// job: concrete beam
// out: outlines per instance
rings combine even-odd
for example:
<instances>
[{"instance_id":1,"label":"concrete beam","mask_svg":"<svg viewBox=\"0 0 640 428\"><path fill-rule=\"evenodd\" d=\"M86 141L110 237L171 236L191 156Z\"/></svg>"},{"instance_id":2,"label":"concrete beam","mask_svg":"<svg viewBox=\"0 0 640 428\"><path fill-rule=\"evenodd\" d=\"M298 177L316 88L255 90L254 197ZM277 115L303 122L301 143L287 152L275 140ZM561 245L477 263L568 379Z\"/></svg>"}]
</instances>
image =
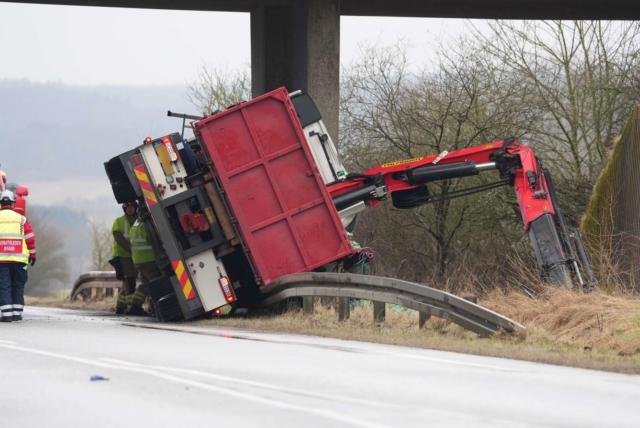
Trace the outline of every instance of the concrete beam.
<instances>
[{"instance_id":1,"label":"concrete beam","mask_svg":"<svg viewBox=\"0 0 640 428\"><path fill-rule=\"evenodd\" d=\"M293 6L294 69L293 78L293 90L300 89L311 96L319 110L324 122L333 141L337 145L339 141L339 83L340 61L340 0L297 0Z\"/></svg>"},{"instance_id":2,"label":"concrete beam","mask_svg":"<svg viewBox=\"0 0 640 428\"><path fill-rule=\"evenodd\" d=\"M285 86L289 91L293 91L293 54L292 11L290 6L266 6L255 8L251 12L251 58L252 80L252 93L254 97L261 95L269 91Z\"/></svg>"},{"instance_id":3,"label":"concrete beam","mask_svg":"<svg viewBox=\"0 0 640 428\"><path fill-rule=\"evenodd\" d=\"M358 0L342 0L341 9L341 15L362 16L428 17L453 18L496 19L559 19L630 20L640 18L640 9L637 0L510 0Z\"/></svg>"},{"instance_id":4,"label":"concrete beam","mask_svg":"<svg viewBox=\"0 0 640 428\"><path fill-rule=\"evenodd\" d=\"M637 0L495 0L341 0L341 14L355 16L433 17L497 19L565 19L632 20L640 18L640 10L637 6ZM215 11L249 12L256 7L271 6L290 6L298 0L191 0L187 2L178 0L21 0L8 2L20 3L131 8Z\"/></svg>"},{"instance_id":5,"label":"concrete beam","mask_svg":"<svg viewBox=\"0 0 640 428\"><path fill-rule=\"evenodd\" d=\"M339 0L298 0L291 6L267 6L255 8L251 11L251 36L252 88L253 95L257 96L284 85L289 91L301 90L310 94L317 105L334 143L338 143L340 25Z\"/></svg>"}]
</instances>

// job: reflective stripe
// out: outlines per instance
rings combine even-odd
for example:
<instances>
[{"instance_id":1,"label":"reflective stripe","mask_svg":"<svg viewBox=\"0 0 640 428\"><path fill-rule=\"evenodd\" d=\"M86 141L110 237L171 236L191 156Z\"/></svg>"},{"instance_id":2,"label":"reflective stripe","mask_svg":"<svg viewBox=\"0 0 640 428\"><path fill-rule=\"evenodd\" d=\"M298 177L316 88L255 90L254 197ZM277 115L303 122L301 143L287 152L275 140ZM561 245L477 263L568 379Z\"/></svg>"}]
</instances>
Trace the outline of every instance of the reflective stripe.
<instances>
[{"instance_id":1,"label":"reflective stripe","mask_svg":"<svg viewBox=\"0 0 640 428\"><path fill-rule=\"evenodd\" d=\"M150 250L154 249L150 246L142 246L140 247L132 247L132 251L137 251ZM145 240L144 242L146 242Z\"/></svg>"},{"instance_id":2,"label":"reflective stripe","mask_svg":"<svg viewBox=\"0 0 640 428\"><path fill-rule=\"evenodd\" d=\"M30 234L24 236L24 239L29 239L35 236L34 233L30 233Z\"/></svg>"},{"instance_id":3,"label":"reflective stripe","mask_svg":"<svg viewBox=\"0 0 640 428\"><path fill-rule=\"evenodd\" d=\"M37 250L33 249L28 251L30 252L28 253L33 254L37 252L35 251Z\"/></svg>"},{"instance_id":4,"label":"reflective stripe","mask_svg":"<svg viewBox=\"0 0 640 428\"><path fill-rule=\"evenodd\" d=\"M15 304L11 305L13 306L13 309L23 309L24 307L24 305Z\"/></svg>"},{"instance_id":5,"label":"reflective stripe","mask_svg":"<svg viewBox=\"0 0 640 428\"><path fill-rule=\"evenodd\" d=\"M29 256L24 254L5 253L0 253L0 257L11 257L20 258L29 259Z\"/></svg>"},{"instance_id":6,"label":"reflective stripe","mask_svg":"<svg viewBox=\"0 0 640 428\"><path fill-rule=\"evenodd\" d=\"M133 243L145 243L147 242L146 239L131 239L130 242Z\"/></svg>"},{"instance_id":7,"label":"reflective stripe","mask_svg":"<svg viewBox=\"0 0 640 428\"><path fill-rule=\"evenodd\" d=\"M8 233L6 234L0 234L0 239L3 238L14 238L23 239L27 239L27 238L20 234ZM32 236L34 235L32 234L31 234Z\"/></svg>"},{"instance_id":8,"label":"reflective stripe","mask_svg":"<svg viewBox=\"0 0 640 428\"><path fill-rule=\"evenodd\" d=\"M22 313L22 311L14 311L13 314L13 316L20 316Z\"/></svg>"},{"instance_id":9,"label":"reflective stripe","mask_svg":"<svg viewBox=\"0 0 640 428\"><path fill-rule=\"evenodd\" d=\"M130 234L129 233L129 229L130 227L128 219L125 216L124 223L124 234L123 234L125 238L129 238Z\"/></svg>"},{"instance_id":10,"label":"reflective stripe","mask_svg":"<svg viewBox=\"0 0 640 428\"><path fill-rule=\"evenodd\" d=\"M9 305L6 305L0 306L0 310L11 309L13 309L13 307L10 303Z\"/></svg>"}]
</instances>

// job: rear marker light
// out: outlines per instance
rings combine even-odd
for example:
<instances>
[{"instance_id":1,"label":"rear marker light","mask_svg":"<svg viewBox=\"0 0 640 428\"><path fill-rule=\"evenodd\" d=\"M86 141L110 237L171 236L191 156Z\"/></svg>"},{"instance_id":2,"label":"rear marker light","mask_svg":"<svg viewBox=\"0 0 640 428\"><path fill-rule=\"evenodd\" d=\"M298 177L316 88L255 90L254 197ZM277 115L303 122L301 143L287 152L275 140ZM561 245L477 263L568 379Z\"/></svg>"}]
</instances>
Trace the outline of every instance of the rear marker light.
<instances>
[{"instance_id":1,"label":"rear marker light","mask_svg":"<svg viewBox=\"0 0 640 428\"><path fill-rule=\"evenodd\" d=\"M168 137L163 137L162 141L168 151L171 162L177 162L178 158L175 148L170 138Z\"/></svg>"},{"instance_id":2,"label":"rear marker light","mask_svg":"<svg viewBox=\"0 0 640 428\"><path fill-rule=\"evenodd\" d=\"M176 190L177 188L177 186L172 184L171 186L170 184L170 189L172 190Z\"/></svg>"},{"instance_id":3,"label":"rear marker light","mask_svg":"<svg viewBox=\"0 0 640 428\"><path fill-rule=\"evenodd\" d=\"M145 144L147 144L151 142L152 141L150 137L147 137L144 141Z\"/></svg>"},{"instance_id":4,"label":"rear marker light","mask_svg":"<svg viewBox=\"0 0 640 428\"><path fill-rule=\"evenodd\" d=\"M227 277L221 277L218 281L227 302L232 302L236 300L235 296L232 289L229 281Z\"/></svg>"},{"instance_id":5,"label":"rear marker light","mask_svg":"<svg viewBox=\"0 0 640 428\"><path fill-rule=\"evenodd\" d=\"M216 315L220 315L221 314L221 310L219 309L215 309L215 313Z\"/></svg>"}]
</instances>

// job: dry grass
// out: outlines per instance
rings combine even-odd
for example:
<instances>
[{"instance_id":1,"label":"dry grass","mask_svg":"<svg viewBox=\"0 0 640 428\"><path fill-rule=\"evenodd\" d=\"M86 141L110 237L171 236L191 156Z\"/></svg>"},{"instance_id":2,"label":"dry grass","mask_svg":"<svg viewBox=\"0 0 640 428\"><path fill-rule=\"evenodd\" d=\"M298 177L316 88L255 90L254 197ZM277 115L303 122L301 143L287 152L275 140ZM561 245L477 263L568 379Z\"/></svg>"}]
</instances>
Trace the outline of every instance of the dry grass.
<instances>
[{"instance_id":1,"label":"dry grass","mask_svg":"<svg viewBox=\"0 0 640 428\"><path fill-rule=\"evenodd\" d=\"M115 311L116 302L116 298L106 298L98 300L93 300L83 301L79 300L75 301L71 301L67 298L47 297L35 297L25 296L25 306L56 307L70 309L95 310L108 311Z\"/></svg>"},{"instance_id":2,"label":"dry grass","mask_svg":"<svg viewBox=\"0 0 640 428\"><path fill-rule=\"evenodd\" d=\"M612 351L622 355L640 355L640 297L616 297L597 291L585 294L576 292L549 289L535 301L520 293L506 294L497 290L487 296L484 305L493 310L526 325L531 329L536 329L549 333L556 341L575 346L590 347L596 350Z\"/></svg>"}]
</instances>

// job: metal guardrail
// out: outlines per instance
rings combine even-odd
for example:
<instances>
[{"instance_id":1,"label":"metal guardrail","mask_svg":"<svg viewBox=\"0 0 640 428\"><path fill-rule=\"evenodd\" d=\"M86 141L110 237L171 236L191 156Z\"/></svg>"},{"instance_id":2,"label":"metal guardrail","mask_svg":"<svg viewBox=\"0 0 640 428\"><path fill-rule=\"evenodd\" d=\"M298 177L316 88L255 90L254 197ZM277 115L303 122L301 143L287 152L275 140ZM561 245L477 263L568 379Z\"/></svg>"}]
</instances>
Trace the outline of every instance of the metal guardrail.
<instances>
[{"instance_id":1,"label":"metal guardrail","mask_svg":"<svg viewBox=\"0 0 640 428\"><path fill-rule=\"evenodd\" d=\"M259 308L266 307L288 298L312 296L323 297L339 297L368 300L378 302L395 304L450 321L483 336L489 336L502 329L511 332L526 329L521 324L455 295L423 285L390 278L351 274L329 273L318 273L312 272L282 276L260 290L264 298L253 307Z\"/></svg>"},{"instance_id":2,"label":"metal guardrail","mask_svg":"<svg viewBox=\"0 0 640 428\"><path fill-rule=\"evenodd\" d=\"M282 276L261 289L262 299L250 306L252 308L264 308L291 297L328 297L349 298L384 303L396 304L419 312L424 315L442 318L483 336L489 336L501 330L512 332L526 329L521 324L469 301L446 292L424 285L391 278L352 274L311 272ZM95 271L82 274L75 283L71 295L72 302L85 290L95 288L109 288L120 289L121 281L117 280L113 271Z\"/></svg>"},{"instance_id":3,"label":"metal guardrail","mask_svg":"<svg viewBox=\"0 0 640 428\"><path fill-rule=\"evenodd\" d=\"M109 288L120 289L122 284L120 280L117 279L114 271L92 271L81 275L76 281L75 281L70 300L74 301L84 290L98 288Z\"/></svg>"}]
</instances>

